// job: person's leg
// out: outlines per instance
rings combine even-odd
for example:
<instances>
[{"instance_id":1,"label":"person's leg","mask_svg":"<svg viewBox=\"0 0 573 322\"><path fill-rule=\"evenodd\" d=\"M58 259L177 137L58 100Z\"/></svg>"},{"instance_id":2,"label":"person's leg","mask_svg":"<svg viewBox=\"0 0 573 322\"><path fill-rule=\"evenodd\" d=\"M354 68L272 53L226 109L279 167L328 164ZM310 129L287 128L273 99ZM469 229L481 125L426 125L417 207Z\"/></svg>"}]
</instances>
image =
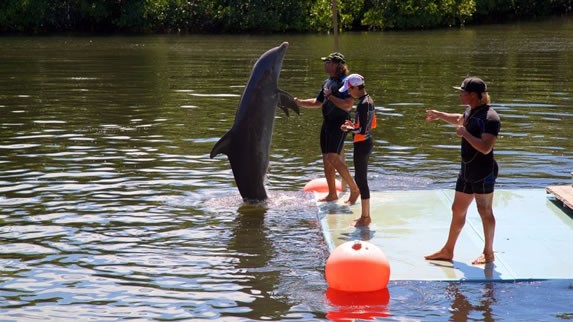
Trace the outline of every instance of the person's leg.
<instances>
[{"instance_id":1,"label":"person's leg","mask_svg":"<svg viewBox=\"0 0 573 322\"><path fill-rule=\"evenodd\" d=\"M361 215L360 217L356 219L354 226L356 227L367 226L371 223L370 208L370 199L361 199Z\"/></svg>"},{"instance_id":2,"label":"person's leg","mask_svg":"<svg viewBox=\"0 0 573 322\"><path fill-rule=\"evenodd\" d=\"M360 194L359 189L351 175L348 168L345 163L342 162L340 158L338 153L327 153L325 157L327 162L325 162L330 164L341 176L348 184L350 188L350 196L347 202L351 204L354 204L358 198ZM333 183L335 183L334 178L335 180L335 175L332 175Z\"/></svg>"},{"instance_id":3,"label":"person's leg","mask_svg":"<svg viewBox=\"0 0 573 322\"><path fill-rule=\"evenodd\" d=\"M459 191L456 191L453 204L452 205L452 217L447 240L442 249L435 253L424 257L428 260L445 260L449 261L453 260L455 245L462 229L465 224L467 210L474 198L473 194L464 193Z\"/></svg>"},{"instance_id":4,"label":"person's leg","mask_svg":"<svg viewBox=\"0 0 573 322\"><path fill-rule=\"evenodd\" d=\"M493 245L495 229L495 225L496 223L493 211L493 192L488 194L476 194L475 197L477 208L482 221L484 236L484 247L482 255L481 255L472 262L472 264L483 264L493 262L495 258L494 254Z\"/></svg>"},{"instance_id":5,"label":"person's leg","mask_svg":"<svg viewBox=\"0 0 573 322\"><path fill-rule=\"evenodd\" d=\"M341 191L344 192L348 189L348 184L342 177L341 179ZM342 162L346 164L345 154L345 150L343 148L339 154L339 156Z\"/></svg>"},{"instance_id":6,"label":"person's leg","mask_svg":"<svg viewBox=\"0 0 573 322\"><path fill-rule=\"evenodd\" d=\"M353 158L355 170L355 180L360 191L361 201L361 216L356 221L355 226L367 226L371 223L370 212L370 192L367 179L368 159L372 149L372 140L366 140L368 141L356 142L354 144Z\"/></svg>"},{"instance_id":7,"label":"person's leg","mask_svg":"<svg viewBox=\"0 0 573 322\"><path fill-rule=\"evenodd\" d=\"M335 181L336 171L333 165L328 161L327 155L333 148L336 152L336 146L332 148L332 144L328 129L324 123L323 124L321 129L320 138L320 143L322 155L323 163L323 167L325 178L327 182L328 188L328 194L323 198L319 199L319 201L334 201L338 199L338 194L336 190L336 186Z\"/></svg>"},{"instance_id":8,"label":"person's leg","mask_svg":"<svg viewBox=\"0 0 573 322\"><path fill-rule=\"evenodd\" d=\"M359 196L359 190L347 167L345 162L341 159L340 155L343 149L346 133L341 131L339 128L340 124L338 124L333 128L325 127L325 143L326 141L324 156L325 168L328 164L328 174L326 174L326 167L325 170L326 178L329 185L329 196L332 197L336 196L337 200L337 194L335 186L335 176L337 171L341 175L342 179L347 182L350 188L350 196L348 202L355 203Z\"/></svg>"},{"instance_id":9,"label":"person's leg","mask_svg":"<svg viewBox=\"0 0 573 322\"><path fill-rule=\"evenodd\" d=\"M333 201L338 199L338 194L336 188L336 169L330 160L329 154L330 155L334 153L324 153L323 156L323 162L324 172L328 187L328 195L318 201Z\"/></svg>"},{"instance_id":10,"label":"person's leg","mask_svg":"<svg viewBox=\"0 0 573 322\"><path fill-rule=\"evenodd\" d=\"M368 199L370 196L370 194L367 177L368 165L368 161L371 150L372 144L371 139L366 141L358 142L354 143L353 158L355 173L354 177L357 184L360 190L361 198L364 199Z\"/></svg>"}]
</instances>

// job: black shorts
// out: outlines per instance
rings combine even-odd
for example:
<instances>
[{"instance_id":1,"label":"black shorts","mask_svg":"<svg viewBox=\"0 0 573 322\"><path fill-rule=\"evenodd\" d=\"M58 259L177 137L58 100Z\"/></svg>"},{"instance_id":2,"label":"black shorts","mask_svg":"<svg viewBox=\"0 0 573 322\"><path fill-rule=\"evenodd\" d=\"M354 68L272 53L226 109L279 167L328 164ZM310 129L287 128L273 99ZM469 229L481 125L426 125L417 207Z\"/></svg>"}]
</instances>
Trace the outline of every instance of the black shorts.
<instances>
[{"instance_id":1,"label":"black shorts","mask_svg":"<svg viewBox=\"0 0 573 322\"><path fill-rule=\"evenodd\" d=\"M461 175L459 176L457 180L455 189L456 191L468 194L486 194L493 193L494 189L495 182L497 177L497 172L493 172L484 179L480 181L474 182L470 182L463 179Z\"/></svg>"},{"instance_id":2,"label":"black shorts","mask_svg":"<svg viewBox=\"0 0 573 322\"><path fill-rule=\"evenodd\" d=\"M334 153L339 154L342 150L344 143L345 138L347 133L340 130L340 128L330 127L323 125L321 131L320 138L320 142L321 150L322 154L330 153ZM340 125L344 123L342 122Z\"/></svg>"}]
</instances>

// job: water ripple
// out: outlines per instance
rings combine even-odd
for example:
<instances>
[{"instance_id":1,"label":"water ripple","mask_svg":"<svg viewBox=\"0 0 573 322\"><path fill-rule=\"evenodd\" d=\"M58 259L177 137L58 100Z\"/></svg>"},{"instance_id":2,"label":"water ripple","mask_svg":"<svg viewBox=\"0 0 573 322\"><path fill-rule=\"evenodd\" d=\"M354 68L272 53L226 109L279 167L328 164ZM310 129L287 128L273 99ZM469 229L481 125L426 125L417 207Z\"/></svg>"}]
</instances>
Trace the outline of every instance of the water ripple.
<instances>
[{"instance_id":1,"label":"water ripple","mask_svg":"<svg viewBox=\"0 0 573 322\"><path fill-rule=\"evenodd\" d=\"M286 320L323 321L333 308L325 298L324 264L329 251L321 232L314 197L301 191L306 181L324 176L318 137L322 116L318 109L303 109L300 116L277 114L274 124L268 179L269 202L257 205L243 204L226 156L208 157L213 146L233 124L240 96L251 66L261 52L280 39L272 37L183 37L62 37L5 39L0 82L0 108L4 111L0 135L0 318L7 321L227 320ZM344 41L370 44L375 50L363 51L360 46L347 46L354 70L367 74L369 92L374 96L379 126L374 132L375 148L370 160L369 179L372 190L395 190L452 188L459 166L459 140L452 126L424 121L425 109L433 107L453 112L464 110L451 86L472 70L482 70L490 85L495 107L502 117L502 131L495 149L501 168L500 185L506 188L538 188L570 181L573 158L570 103L571 77L567 76L570 46L553 40L544 43L534 28L515 33L507 25L501 38L497 30L348 35ZM479 319L487 303L500 319L519 313L533 320L546 320L564 312L563 303L570 303L571 293L562 283L496 285L497 303L491 303L486 284L452 286L448 283L403 282L391 284L390 312L396 320L452 320L464 311L456 302L465 297L472 311L459 319ZM318 52L327 46L325 37L289 35L293 40L281 78L282 87L299 97L313 97L324 76ZM529 304L542 298L561 308L533 310ZM352 168L351 141L346 142L346 161ZM555 25L547 30L551 35L566 32ZM231 50L221 51L221 43Z\"/></svg>"}]
</instances>

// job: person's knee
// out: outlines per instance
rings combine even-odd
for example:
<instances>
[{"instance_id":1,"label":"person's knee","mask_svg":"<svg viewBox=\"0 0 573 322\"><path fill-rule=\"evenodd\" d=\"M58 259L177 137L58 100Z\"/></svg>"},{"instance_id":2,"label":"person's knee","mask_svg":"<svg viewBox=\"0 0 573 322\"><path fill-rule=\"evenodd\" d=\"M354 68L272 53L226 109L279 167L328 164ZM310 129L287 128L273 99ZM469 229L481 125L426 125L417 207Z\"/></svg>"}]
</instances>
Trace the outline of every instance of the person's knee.
<instances>
[{"instance_id":1,"label":"person's knee","mask_svg":"<svg viewBox=\"0 0 573 322\"><path fill-rule=\"evenodd\" d=\"M466 211L468 209L463 206L456 203L453 203L451 207L452 214L453 213L462 213Z\"/></svg>"},{"instance_id":2,"label":"person's knee","mask_svg":"<svg viewBox=\"0 0 573 322\"><path fill-rule=\"evenodd\" d=\"M336 167L338 164L342 163L338 154L333 153L329 153L324 156L326 162Z\"/></svg>"},{"instance_id":3,"label":"person's knee","mask_svg":"<svg viewBox=\"0 0 573 322\"><path fill-rule=\"evenodd\" d=\"M489 218L493 218L493 210L491 206L487 205L482 205L478 204L477 206L477 210L480 216L481 217L486 219Z\"/></svg>"},{"instance_id":4,"label":"person's knee","mask_svg":"<svg viewBox=\"0 0 573 322\"><path fill-rule=\"evenodd\" d=\"M493 217L493 195L491 194L485 194L481 195L476 195L476 207L478 212L482 218Z\"/></svg>"}]
</instances>

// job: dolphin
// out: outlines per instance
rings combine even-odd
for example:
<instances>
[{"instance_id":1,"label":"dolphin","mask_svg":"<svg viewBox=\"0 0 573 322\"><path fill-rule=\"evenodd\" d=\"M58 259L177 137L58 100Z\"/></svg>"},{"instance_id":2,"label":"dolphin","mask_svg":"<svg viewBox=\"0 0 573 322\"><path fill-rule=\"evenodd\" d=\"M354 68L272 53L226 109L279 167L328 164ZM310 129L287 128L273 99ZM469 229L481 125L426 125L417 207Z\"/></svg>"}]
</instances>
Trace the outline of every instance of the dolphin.
<instances>
[{"instance_id":1,"label":"dolphin","mask_svg":"<svg viewBox=\"0 0 573 322\"><path fill-rule=\"evenodd\" d=\"M240 101L232 128L214 145L210 154L210 159L221 153L227 155L231 166L237 187L244 201L249 202L256 202L263 201L268 198L264 184L269 164L269 157L276 107L278 106L289 116L289 108L300 114L299 108L291 95L278 88L278 81L284 58L289 42L283 42L280 46L272 48L260 56L254 65Z\"/></svg>"}]
</instances>

